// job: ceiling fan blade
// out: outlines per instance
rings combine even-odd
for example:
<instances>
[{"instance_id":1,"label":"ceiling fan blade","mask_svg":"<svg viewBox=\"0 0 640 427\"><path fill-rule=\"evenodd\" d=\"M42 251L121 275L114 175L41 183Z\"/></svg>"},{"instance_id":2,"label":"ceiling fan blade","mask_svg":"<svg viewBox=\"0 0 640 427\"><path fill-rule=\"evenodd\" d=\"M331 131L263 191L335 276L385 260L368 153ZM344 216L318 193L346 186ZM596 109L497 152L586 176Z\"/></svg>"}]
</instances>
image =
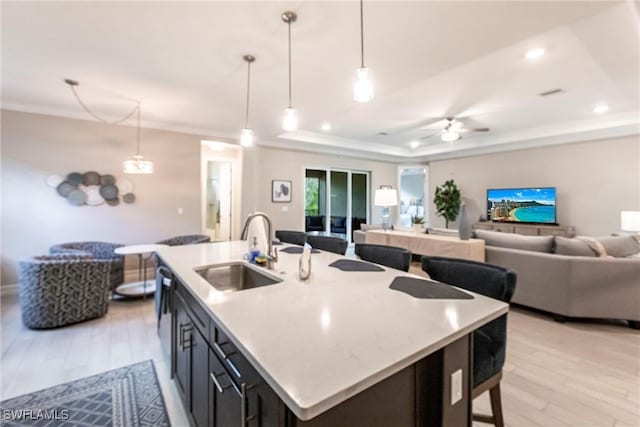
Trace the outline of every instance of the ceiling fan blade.
<instances>
[{"instance_id":1,"label":"ceiling fan blade","mask_svg":"<svg viewBox=\"0 0 640 427\"><path fill-rule=\"evenodd\" d=\"M443 131L439 131L435 133L433 133L431 134L420 138L421 140L425 140L441 134L442 132Z\"/></svg>"},{"instance_id":2,"label":"ceiling fan blade","mask_svg":"<svg viewBox=\"0 0 640 427\"><path fill-rule=\"evenodd\" d=\"M456 131L462 133L483 132L488 132L491 130L488 128L461 128Z\"/></svg>"}]
</instances>

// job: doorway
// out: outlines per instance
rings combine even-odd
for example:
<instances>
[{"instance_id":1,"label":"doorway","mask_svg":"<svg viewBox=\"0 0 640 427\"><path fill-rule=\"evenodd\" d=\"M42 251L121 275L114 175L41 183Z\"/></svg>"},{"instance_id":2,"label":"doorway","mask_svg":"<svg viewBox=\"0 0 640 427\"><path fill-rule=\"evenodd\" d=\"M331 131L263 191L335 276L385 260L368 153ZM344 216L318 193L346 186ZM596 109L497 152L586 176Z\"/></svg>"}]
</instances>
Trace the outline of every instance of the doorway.
<instances>
[{"instance_id":1,"label":"doorway","mask_svg":"<svg viewBox=\"0 0 640 427\"><path fill-rule=\"evenodd\" d=\"M428 219L429 214L428 209L429 204L428 191L428 173L427 166L403 166L399 167L399 188L400 192L399 215L398 225L405 227L411 227L413 220L422 219L424 226L428 226Z\"/></svg>"},{"instance_id":2,"label":"doorway","mask_svg":"<svg viewBox=\"0 0 640 427\"><path fill-rule=\"evenodd\" d=\"M305 232L342 237L352 243L354 230L359 230L361 225L369 220L370 193L369 189L370 173L366 171L324 168L306 168L305 173Z\"/></svg>"},{"instance_id":3,"label":"doorway","mask_svg":"<svg viewBox=\"0 0 640 427\"><path fill-rule=\"evenodd\" d=\"M231 240L232 190L232 163L229 161L213 161L209 160L207 164L206 187L206 207L205 216L206 234L210 236L214 241L227 240Z\"/></svg>"}]
</instances>

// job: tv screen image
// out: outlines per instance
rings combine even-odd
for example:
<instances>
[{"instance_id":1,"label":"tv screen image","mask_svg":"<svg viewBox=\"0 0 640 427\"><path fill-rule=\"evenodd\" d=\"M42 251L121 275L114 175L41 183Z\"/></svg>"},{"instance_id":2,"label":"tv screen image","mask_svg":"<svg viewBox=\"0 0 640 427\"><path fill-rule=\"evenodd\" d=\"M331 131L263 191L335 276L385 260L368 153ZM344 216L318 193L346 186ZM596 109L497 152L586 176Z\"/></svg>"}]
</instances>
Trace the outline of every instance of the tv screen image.
<instances>
[{"instance_id":1,"label":"tv screen image","mask_svg":"<svg viewBox=\"0 0 640 427\"><path fill-rule=\"evenodd\" d=\"M487 189L487 199L488 219L495 221L533 223L543 224L547 223L552 224L556 224L556 189L553 187L543 187L539 188Z\"/></svg>"}]
</instances>

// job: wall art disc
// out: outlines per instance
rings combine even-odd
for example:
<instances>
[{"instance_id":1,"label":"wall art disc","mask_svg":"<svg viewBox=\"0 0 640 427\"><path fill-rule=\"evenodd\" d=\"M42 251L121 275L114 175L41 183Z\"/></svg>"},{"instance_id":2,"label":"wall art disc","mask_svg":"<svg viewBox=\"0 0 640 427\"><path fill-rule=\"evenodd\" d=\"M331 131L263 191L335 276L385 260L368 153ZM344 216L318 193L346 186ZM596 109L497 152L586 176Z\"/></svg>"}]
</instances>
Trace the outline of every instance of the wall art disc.
<instances>
[{"instance_id":1,"label":"wall art disc","mask_svg":"<svg viewBox=\"0 0 640 427\"><path fill-rule=\"evenodd\" d=\"M46 181L49 186L55 188L63 182L63 179L58 175L50 175L47 179Z\"/></svg>"},{"instance_id":2,"label":"wall art disc","mask_svg":"<svg viewBox=\"0 0 640 427\"><path fill-rule=\"evenodd\" d=\"M80 206L86 203L87 197L86 193L80 190L74 190L68 194L67 199L71 205Z\"/></svg>"},{"instance_id":3,"label":"wall art disc","mask_svg":"<svg viewBox=\"0 0 640 427\"><path fill-rule=\"evenodd\" d=\"M103 185L114 185L116 181L116 180L114 176L109 174L105 174L107 175L102 175L101 178L100 183Z\"/></svg>"},{"instance_id":4,"label":"wall art disc","mask_svg":"<svg viewBox=\"0 0 640 427\"><path fill-rule=\"evenodd\" d=\"M83 174L83 184L86 186L100 185L101 181L101 175L94 171L90 171Z\"/></svg>"},{"instance_id":5,"label":"wall art disc","mask_svg":"<svg viewBox=\"0 0 640 427\"><path fill-rule=\"evenodd\" d=\"M87 196L86 204L88 205L95 206L103 204L105 202L104 198L100 195L100 186L96 185L88 187L85 192Z\"/></svg>"},{"instance_id":6,"label":"wall art disc","mask_svg":"<svg viewBox=\"0 0 640 427\"><path fill-rule=\"evenodd\" d=\"M132 193L126 193L128 194L124 194L122 199L124 203L131 204L135 202L136 198L134 194Z\"/></svg>"},{"instance_id":7,"label":"wall art disc","mask_svg":"<svg viewBox=\"0 0 640 427\"><path fill-rule=\"evenodd\" d=\"M76 172L74 172L67 175L66 180L72 183L73 184L78 185L83 183L84 178L83 174Z\"/></svg>"},{"instance_id":8,"label":"wall art disc","mask_svg":"<svg viewBox=\"0 0 640 427\"><path fill-rule=\"evenodd\" d=\"M77 189L77 185L75 185L68 181L63 181L57 186L56 190L60 196L65 197L65 198L73 191Z\"/></svg>"},{"instance_id":9,"label":"wall art disc","mask_svg":"<svg viewBox=\"0 0 640 427\"><path fill-rule=\"evenodd\" d=\"M114 185L102 185L100 188L100 193L103 198L107 200L114 199L118 197L118 188Z\"/></svg>"}]
</instances>

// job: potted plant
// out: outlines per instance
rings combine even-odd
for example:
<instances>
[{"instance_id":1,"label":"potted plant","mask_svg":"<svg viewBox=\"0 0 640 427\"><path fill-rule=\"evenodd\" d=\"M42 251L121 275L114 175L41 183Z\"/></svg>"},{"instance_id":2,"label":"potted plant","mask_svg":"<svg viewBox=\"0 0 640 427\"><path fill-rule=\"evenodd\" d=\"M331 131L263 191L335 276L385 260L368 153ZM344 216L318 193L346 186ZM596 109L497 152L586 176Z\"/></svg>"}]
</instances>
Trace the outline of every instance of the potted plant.
<instances>
[{"instance_id":1,"label":"potted plant","mask_svg":"<svg viewBox=\"0 0 640 427\"><path fill-rule=\"evenodd\" d=\"M419 216L412 216L411 218L415 233L421 233L423 230L424 218Z\"/></svg>"},{"instance_id":2,"label":"potted plant","mask_svg":"<svg viewBox=\"0 0 640 427\"><path fill-rule=\"evenodd\" d=\"M445 220L445 227L448 228L450 222L455 221L460 211L461 198L459 189L453 180L448 180L440 186L436 187L434 201L437 215L443 217Z\"/></svg>"}]
</instances>

